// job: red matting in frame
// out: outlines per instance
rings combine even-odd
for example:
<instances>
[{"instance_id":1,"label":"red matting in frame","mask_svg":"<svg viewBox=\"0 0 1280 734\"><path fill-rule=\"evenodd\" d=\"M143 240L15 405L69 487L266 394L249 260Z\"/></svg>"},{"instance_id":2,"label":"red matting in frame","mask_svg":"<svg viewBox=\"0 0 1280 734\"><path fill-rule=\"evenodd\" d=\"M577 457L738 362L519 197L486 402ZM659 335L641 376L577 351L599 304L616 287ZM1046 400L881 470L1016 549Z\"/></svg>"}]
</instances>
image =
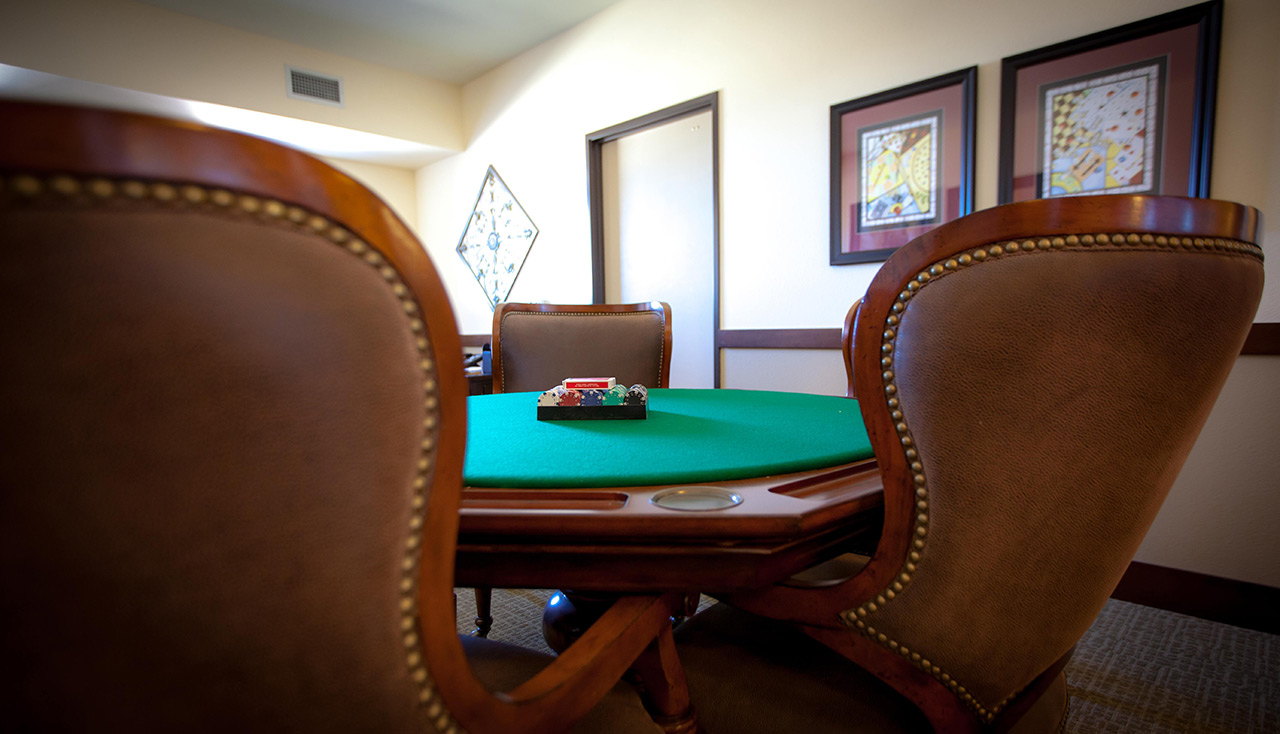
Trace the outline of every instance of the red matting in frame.
<instances>
[{"instance_id":1,"label":"red matting in frame","mask_svg":"<svg viewBox=\"0 0 1280 734\"><path fill-rule=\"evenodd\" d=\"M882 260L893 250L943 223L961 216L961 204L964 167L963 155L964 93L963 84L957 83L945 87L841 114L840 234L839 253L884 251L882 256L873 259ZM923 224L905 224L901 227L857 232L857 225L860 185L858 178L859 129L879 125L895 120L924 114L938 109L942 110L941 140L939 146L941 215L939 221Z\"/></svg>"},{"instance_id":2,"label":"red matting in frame","mask_svg":"<svg viewBox=\"0 0 1280 734\"><path fill-rule=\"evenodd\" d=\"M1162 114L1163 143L1156 155L1160 156L1160 174L1157 194L1188 195L1193 134L1196 78L1196 50L1199 33L1197 26L1189 26L1100 49L1023 68L1017 71L1014 139L1013 190L1011 202L1037 198L1039 123L1039 88L1044 85L1162 56L1167 58L1167 76Z\"/></svg>"},{"instance_id":3,"label":"red matting in frame","mask_svg":"<svg viewBox=\"0 0 1280 734\"><path fill-rule=\"evenodd\" d=\"M1164 65L1163 108L1159 117L1163 143L1150 159L1160 167L1155 194L1201 197L1209 195L1219 52L1224 8L1223 0L1208 1L1002 59L1000 146L998 186L999 204L1038 198L1037 180L1041 175L1039 90L1069 80L1103 75L1115 69L1158 58Z\"/></svg>"}]
</instances>

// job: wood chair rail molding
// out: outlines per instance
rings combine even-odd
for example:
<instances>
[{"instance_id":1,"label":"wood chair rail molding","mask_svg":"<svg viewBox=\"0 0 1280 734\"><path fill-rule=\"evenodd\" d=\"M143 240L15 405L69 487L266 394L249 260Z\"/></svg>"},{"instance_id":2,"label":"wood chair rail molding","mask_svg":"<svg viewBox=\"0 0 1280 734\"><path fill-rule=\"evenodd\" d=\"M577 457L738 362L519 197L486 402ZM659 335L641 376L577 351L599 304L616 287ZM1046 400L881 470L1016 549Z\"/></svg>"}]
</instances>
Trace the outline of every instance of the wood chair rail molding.
<instances>
[{"instance_id":1,"label":"wood chair rail molding","mask_svg":"<svg viewBox=\"0 0 1280 734\"><path fill-rule=\"evenodd\" d=\"M794 329L725 330L719 332L719 349L842 349L843 329L825 328L798 328ZM1280 322L1258 322L1253 325L1241 351L1241 355L1280 355ZM463 345L469 347L479 347L491 341L491 334L465 334L461 336Z\"/></svg>"},{"instance_id":2,"label":"wood chair rail molding","mask_svg":"<svg viewBox=\"0 0 1280 734\"><path fill-rule=\"evenodd\" d=\"M435 363L423 362L439 401L427 427L444 426L434 437L435 454L421 535L413 537L410 549L417 545L416 572L409 565L406 578L416 578L416 602L406 595L400 608L418 611L411 627L404 627L411 668L417 639L431 677L422 701L430 717L440 722L441 701L459 725L474 732L564 732L612 688L632 663L670 632L670 618L684 609L683 593L624 596L571 648L532 678L507 693L492 693L473 675L456 631L452 593L465 435L467 385L462 368L462 343L443 284L424 250L400 219L366 188L318 159L264 140L194 124L120 112L5 101L0 103L0 135L5 141L0 184L20 194L52 189L68 196L92 197L100 193L140 191L163 203L206 202L252 214L262 211L313 231L380 268L389 282L398 278L412 293L410 325L430 347Z\"/></svg>"}]
</instances>

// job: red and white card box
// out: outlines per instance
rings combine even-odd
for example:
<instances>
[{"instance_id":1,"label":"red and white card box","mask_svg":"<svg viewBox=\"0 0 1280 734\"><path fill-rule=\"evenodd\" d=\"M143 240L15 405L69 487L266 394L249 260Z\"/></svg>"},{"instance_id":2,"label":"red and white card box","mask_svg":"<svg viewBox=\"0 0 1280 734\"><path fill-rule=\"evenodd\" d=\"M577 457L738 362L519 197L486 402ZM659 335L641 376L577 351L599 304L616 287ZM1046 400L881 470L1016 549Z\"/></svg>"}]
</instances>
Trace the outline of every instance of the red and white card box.
<instances>
[{"instance_id":1,"label":"red and white card box","mask_svg":"<svg viewBox=\"0 0 1280 734\"><path fill-rule=\"evenodd\" d=\"M608 390L613 388L616 383L616 378L612 377L605 378L601 377L591 377L589 378L580 377L576 378L568 378L563 380L562 384L565 389L574 389L578 390L587 389L599 389Z\"/></svg>"}]
</instances>

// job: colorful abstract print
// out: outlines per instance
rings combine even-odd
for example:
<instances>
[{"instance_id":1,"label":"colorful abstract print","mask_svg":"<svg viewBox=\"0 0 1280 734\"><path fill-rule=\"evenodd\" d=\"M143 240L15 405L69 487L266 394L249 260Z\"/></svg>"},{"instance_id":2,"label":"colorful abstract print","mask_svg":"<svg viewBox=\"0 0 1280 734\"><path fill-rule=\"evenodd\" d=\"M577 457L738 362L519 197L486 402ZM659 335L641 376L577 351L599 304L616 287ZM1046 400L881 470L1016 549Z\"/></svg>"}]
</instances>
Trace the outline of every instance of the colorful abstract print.
<instances>
[{"instance_id":1,"label":"colorful abstract print","mask_svg":"<svg viewBox=\"0 0 1280 734\"><path fill-rule=\"evenodd\" d=\"M1042 171L1039 196L1045 198L1085 195L1159 192L1159 169L1161 98L1165 61L1161 59L1119 69L1112 69L1084 78L1041 88L1042 125L1041 130Z\"/></svg>"},{"instance_id":2,"label":"colorful abstract print","mask_svg":"<svg viewBox=\"0 0 1280 734\"><path fill-rule=\"evenodd\" d=\"M939 110L927 114L859 130L860 198L857 231L937 220L939 204L938 189L940 177L939 172L938 141L943 111Z\"/></svg>"}]
</instances>

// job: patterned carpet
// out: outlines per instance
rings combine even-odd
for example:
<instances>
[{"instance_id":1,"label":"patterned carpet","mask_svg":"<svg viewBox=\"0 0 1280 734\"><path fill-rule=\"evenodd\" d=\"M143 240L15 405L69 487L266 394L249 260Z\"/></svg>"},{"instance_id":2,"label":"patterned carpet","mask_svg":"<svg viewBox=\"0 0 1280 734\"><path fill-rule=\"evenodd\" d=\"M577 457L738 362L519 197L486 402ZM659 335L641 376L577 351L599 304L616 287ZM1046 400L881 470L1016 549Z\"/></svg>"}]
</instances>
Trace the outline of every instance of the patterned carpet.
<instances>
[{"instance_id":1,"label":"patterned carpet","mask_svg":"<svg viewBox=\"0 0 1280 734\"><path fill-rule=\"evenodd\" d=\"M1072 702L1066 731L1084 733L1134 732L1208 734L1280 732L1280 636L1212 622L1111 599L1078 646L1066 670Z\"/></svg>"},{"instance_id":2,"label":"patterned carpet","mask_svg":"<svg viewBox=\"0 0 1280 734\"><path fill-rule=\"evenodd\" d=\"M1071 701L1066 731L1072 734L1104 734L1138 732L1154 734L1264 734L1280 732L1280 636L1212 622L1111 599L1078 646L1067 670ZM552 592L541 590L495 590L493 604L495 621L489 638L548 652L540 633L541 610ZM475 611L471 589L458 589L459 632L470 632Z\"/></svg>"}]
</instances>

